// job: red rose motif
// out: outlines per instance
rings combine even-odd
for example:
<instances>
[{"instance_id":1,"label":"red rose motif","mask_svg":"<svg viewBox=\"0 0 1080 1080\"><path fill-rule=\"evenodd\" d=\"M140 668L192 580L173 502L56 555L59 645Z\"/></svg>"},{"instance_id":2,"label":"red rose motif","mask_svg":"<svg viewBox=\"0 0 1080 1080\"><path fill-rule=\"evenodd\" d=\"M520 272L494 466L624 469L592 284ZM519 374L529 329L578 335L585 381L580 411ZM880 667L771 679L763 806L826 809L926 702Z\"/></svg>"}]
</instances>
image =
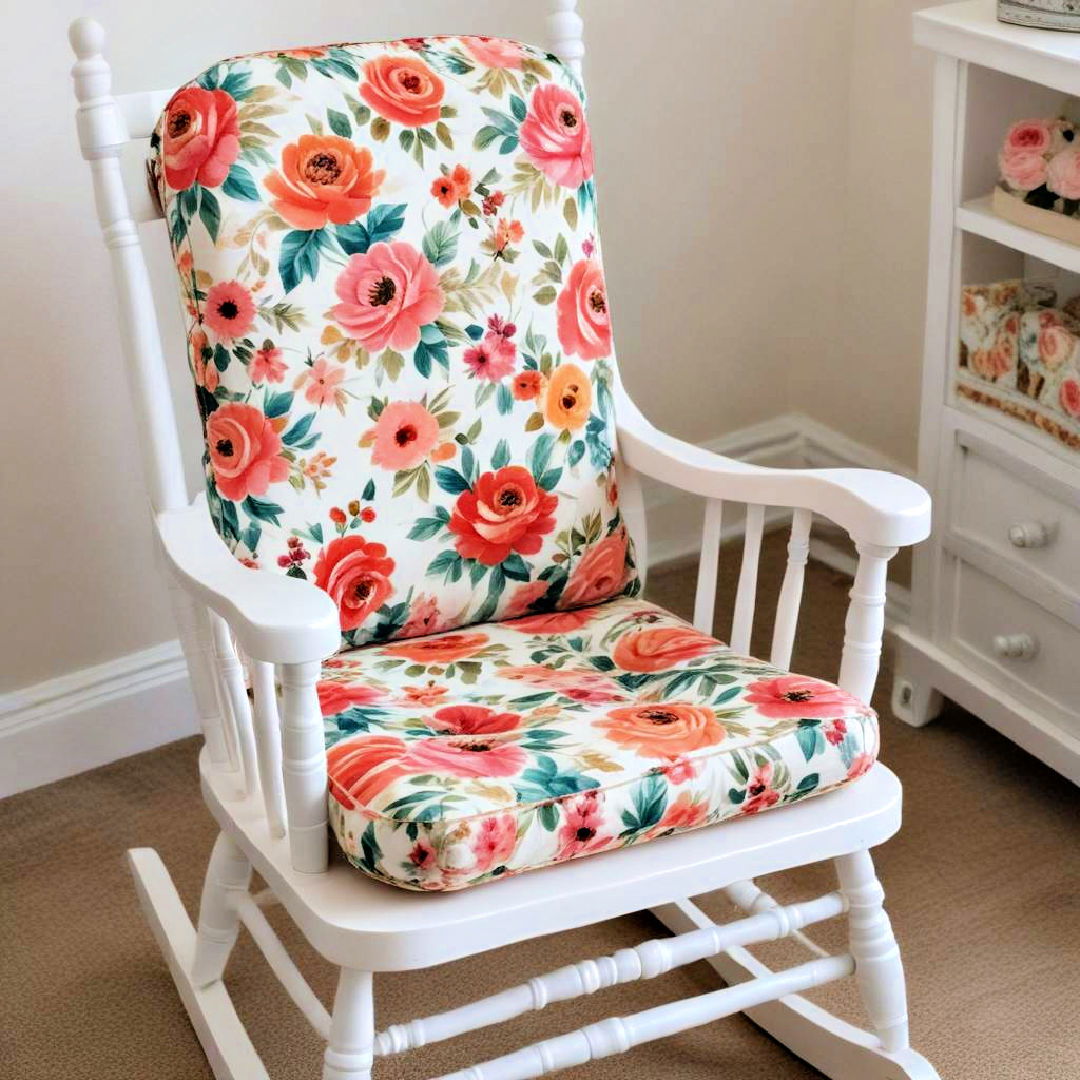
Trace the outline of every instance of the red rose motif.
<instances>
[{"instance_id":1,"label":"red rose motif","mask_svg":"<svg viewBox=\"0 0 1080 1080\"><path fill-rule=\"evenodd\" d=\"M351 685L331 680L321 680L315 684L323 716L331 716L345 711L354 706L372 704L383 700L384 696L380 690L364 685Z\"/></svg>"},{"instance_id":2,"label":"red rose motif","mask_svg":"<svg viewBox=\"0 0 1080 1080\"><path fill-rule=\"evenodd\" d=\"M532 97L527 115L520 128L519 135L521 146L531 162L546 178L563 187L576 189L593 175L594 163L591 135L580 100L570 91L554 84L546 84L537 88Z\"/></svg>"},{"instance_id":3,"label":"red rose motif","mask_svg":"<svg viewBox=\"0 0 1080 1080\"><path fill-rule=\"evenodd\" d=\"M271 484L287 479L290 465L280 454L282 447L281 439L270 420L257 407L235 402L220 406L211 414L206 426L206 438L211 465L219 493L226 499L241 501L249 495L263 495Z\"/></svg>"},{"instance_id":4,"label":"red rose motif","mask_svg":"<svg viewBox=\"0 0 1080 1080\"><path fill-rule=\"evenodd\" d=\"M395 567L394 561L388 557L385 545L365 541L362 536L354 535L334 540L321 551L314 568L315 584L330 595L339 608L342 631L355 629L383 605L392 592L391 576Z\"/></svg>"},{"instance_id":5,"label":"red rose motif","mask_svg":"<svg viewBox=\"0 0 1080 1080\"><path fill-rule=\"evenodd\" d=\"M586 551L574 569L562 594L561 603L569 605L595 604L614 596L623 589L627 578L627 548L625 532L617 532L603 539Z\"/></svg>"},{"instance_id":6,"label":"red rose motif","mask_svg":"<svg viewBox=\"0 0 1080 1080\"><path fill-rule=\"evenodd\" d=\"M520 726L521 718L519 714L504 712L500 713L493 709L480 706L451 706L440 709L431 717L426 719L427 725L443 734L460 735L487 735L515 730Z\"/></svg>"},{"instance_id":7,"label":"red rose motif","mask_svg":"<svg viewBox=\"0 0 1080 1080\"><path fill-rule=\"evenodd\" d=\"M585 258L574 265L557 300L557 327L560 343L567 354L574 354L586 361L608 356L612 348L612 334L604 278L599 262Z\"/></svg>"},{"instance_id":8,"label":"red rose motif","mask_svg":"<svg viewBox=\"0 0 1080 1080\"><path fill-rule=\"evenodd\" d=\"M483 474L471 491L464 492L459 496L448 527L458 538L455 546L460 555L491 566L501 563L513 552L532 556L540 550L543 536L553 531L555 524L553 514L558 501L557 497L539 489L529 471L519 466L508 466L496 471Z\"/></svg>"},{"instance_id":9,"label":"red rose motif","mask_svg":"<svg viewBox=\"0 0 1080 1080\"><path fill-rule=\"evenodd\" d=\"M235 100L225 91L188 87L175 94L167 108L162 131L162 156L167 185L177 191L189 189L196 181L206 187L217 187L223 183L239 152L239 127Z\"/></svg>"}]
</instances>

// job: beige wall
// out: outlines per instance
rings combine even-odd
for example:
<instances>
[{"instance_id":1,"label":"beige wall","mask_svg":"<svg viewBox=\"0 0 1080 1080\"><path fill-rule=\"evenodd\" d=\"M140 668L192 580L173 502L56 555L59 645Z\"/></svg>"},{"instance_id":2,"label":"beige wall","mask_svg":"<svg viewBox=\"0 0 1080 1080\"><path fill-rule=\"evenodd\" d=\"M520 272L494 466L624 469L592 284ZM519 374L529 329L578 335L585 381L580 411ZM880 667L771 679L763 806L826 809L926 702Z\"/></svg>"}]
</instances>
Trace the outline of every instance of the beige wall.
<instances>
[{"instance_id":1,"label":"beige wall","mask_svg":"<svg viewBox=\"0 0 1080 1080\"><path fill-rule=\"evenodd\" d=\"M755 4L710 0L583 0L606 256L622 363L628 384L650 417L683 437L700 440L797 408L906 461L912 460L925 235L927 64L911 59L907 4L891 0L768 0ZM133 652L174 636L163 588L155 572L107 285L108 268L93 216L88 177L74 147L65 27L71 18L89 11L109 28L118 90L173 85L219 56L307 42L475 30L539 39L546 5L496 0L415 0L408 4L359 5L342 0L300 5L250 0L189 0L169 16L159 4L54 0L20 19L19 49L4 65L5 139L12 151L0 157L4 349L3 513L10 546L0 564L4 616L0 692ZM191 453L194 425L182 396Z\"/></svg>"}]
</instances>

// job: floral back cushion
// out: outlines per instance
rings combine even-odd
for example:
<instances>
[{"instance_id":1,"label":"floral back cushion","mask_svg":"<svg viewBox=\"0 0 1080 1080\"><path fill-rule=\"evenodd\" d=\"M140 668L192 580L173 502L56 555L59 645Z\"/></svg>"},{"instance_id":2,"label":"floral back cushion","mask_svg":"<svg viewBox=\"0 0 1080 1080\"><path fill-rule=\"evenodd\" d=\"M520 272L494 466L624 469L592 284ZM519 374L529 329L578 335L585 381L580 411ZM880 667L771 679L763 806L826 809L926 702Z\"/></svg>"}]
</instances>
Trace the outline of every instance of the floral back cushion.
<instances>
[{"instance_id":1,"label":"floral back cushion","mask_svg":"<svg viewBox=\"0 0 1080 1080\"><path fill-rule=\"evenodd\" d=\"M216 64L173 96L152 139L151 169L170 233L189 322L189 354L206 441L206 481L214 526L239 559L313 581L339 605L344 646L592 603L637 589L632 548L618 507L613 467L612 333L596 228L592 145L578 81L555 57L509 40L464 37L340 45L247 56Z\"/></svg>"}]
</instances>

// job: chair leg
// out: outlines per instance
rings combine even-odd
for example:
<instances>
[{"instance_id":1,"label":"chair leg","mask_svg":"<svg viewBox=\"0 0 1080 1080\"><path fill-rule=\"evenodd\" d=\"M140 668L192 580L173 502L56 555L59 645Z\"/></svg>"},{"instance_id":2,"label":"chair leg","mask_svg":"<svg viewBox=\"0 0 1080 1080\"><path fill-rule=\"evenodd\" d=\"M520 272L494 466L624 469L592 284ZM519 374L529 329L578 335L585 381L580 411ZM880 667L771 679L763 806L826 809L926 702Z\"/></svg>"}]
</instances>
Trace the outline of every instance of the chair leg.
<instances>
[{"instance_id":1,"label":"chair leg","mask_svg":"<svg viewBox=\"0 0 1080 1080\"><path fill-rule=\"evenodd\" d=\"M884 891L877 877L869 850L862 850L835 859L841 889L849 903L849 946L856 963L855 973L868 1018L886 1051L895 1054L908 1048L908 1026L905 981L900 952L888 916L883 908Z\"/></svg>"},{"instance_id":2,"label":"chair leg","mask_svg":"<svg viewBox=\"0 0 1080 1080\"><path fill-rule=\"evenodd\" d=\"M370 972L343 968L338 983L331 1022L330 1035L324 1058L323 1080L370 1080L374 1053L373 977Z\"/></svg>"},{"instance_id":3,"label":"chair leg","mask_svg":"<svg viewBox=\"0 0 1080 1080\"><path fill-rule=\"evenodd\" d=\"M217 837L208 866L200 903L194 960L192 966L191 978L196 987L204 987L220 979L238 934L239 916L230 894L248 891L251 874L251 865L247 858L229 835L222 830Z\"/></svg>"}]
</instances>

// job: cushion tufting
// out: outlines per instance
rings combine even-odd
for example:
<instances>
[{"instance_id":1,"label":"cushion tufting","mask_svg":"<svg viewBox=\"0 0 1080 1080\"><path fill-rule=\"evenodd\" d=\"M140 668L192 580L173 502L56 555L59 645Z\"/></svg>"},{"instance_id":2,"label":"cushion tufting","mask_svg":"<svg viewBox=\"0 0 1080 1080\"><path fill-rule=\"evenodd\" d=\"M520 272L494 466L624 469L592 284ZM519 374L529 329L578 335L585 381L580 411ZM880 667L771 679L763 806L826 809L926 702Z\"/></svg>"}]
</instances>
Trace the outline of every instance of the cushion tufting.
<instances>
[{"instance_id":1,"label":"cushion tufting","mask_svg":"<svg viewBox=\"0 0 1080 1080\"><path fill-rule=\"evenodd\" d=\"M619 511L613 469L611 328L596 228L592 143L577 80L554 56L508 40L464 37L339 45L245 56L215 64L173 96L152 139L151 169L167 220L189 321L189 354L206 441L206 478L214 526L238 558L316 582L339 604L344 647L600 601L637 588L633 550Z\"/></svg>"},{"instance_id":2,"label":"cushion tufting","mask_svg":"<svg viewBox=\"0 0 1080 1080\"><path fill-rule=\"evenodd\" d=\"M829 683L778 670L763 662L737 656L719 642L651 603L623 598L572 612L535 616L356 650L328 660L318 689L326 723L330 784L330 819L339 845L353 864L377 878L411 889L448 890L780 806L831 789L867 771L878 747L877 721L872 710Z\"/></svg>"}]
</instances>

